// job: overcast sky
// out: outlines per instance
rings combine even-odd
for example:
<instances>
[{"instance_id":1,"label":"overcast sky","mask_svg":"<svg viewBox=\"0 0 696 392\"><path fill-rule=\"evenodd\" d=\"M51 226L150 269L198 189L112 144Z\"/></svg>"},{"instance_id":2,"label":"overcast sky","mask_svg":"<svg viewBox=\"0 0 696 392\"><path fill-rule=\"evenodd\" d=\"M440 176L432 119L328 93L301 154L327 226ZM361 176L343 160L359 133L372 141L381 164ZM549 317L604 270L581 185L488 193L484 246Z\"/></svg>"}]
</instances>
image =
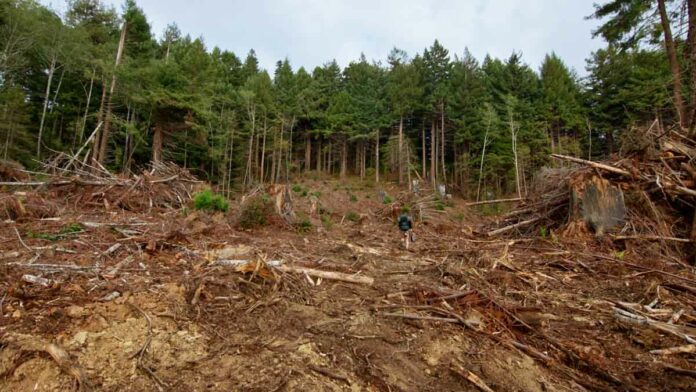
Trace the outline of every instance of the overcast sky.
<instances>
[{"instance_id":1,"label":"overcast sky","mask_svg":"<svg viewBox=\"0 0 696 392\"><path fill-rule=\"evenodd\" d=\"M591 13L593 0L313 0L136 0L147 16L156 35L160 37L167 24L175 21L183 33L202 37L209 48L216 46L233 51L243 59L251 47L255 50L262 67L272 71L277 60L287 57L296 70L301 65L308 69L334 59L344 66L364 53L369 60L384 60L393 46L406 50L411 56L429 46L437 38L453 54L461 55L466 47L481 61L486 54L506 59L513 50L522 52L524 61L537 70L546 53L554 51L581 75L585 75L585 59L595 50L603 45L600 39L592 39L591 32L597 25L597 20L584 20ZM64 0L41 0L45 4L64 10ZM103 0L121 10L123 0Z\"/></svg>"}]
</instances>

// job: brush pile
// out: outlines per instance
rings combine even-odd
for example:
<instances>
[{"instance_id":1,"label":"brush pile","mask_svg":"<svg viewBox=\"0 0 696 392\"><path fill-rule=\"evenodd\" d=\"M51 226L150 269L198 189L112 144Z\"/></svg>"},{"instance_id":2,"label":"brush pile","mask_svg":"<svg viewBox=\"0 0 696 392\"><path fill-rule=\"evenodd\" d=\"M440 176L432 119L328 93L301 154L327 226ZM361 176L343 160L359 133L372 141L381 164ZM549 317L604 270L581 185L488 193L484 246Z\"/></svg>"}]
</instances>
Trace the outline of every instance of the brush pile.
<instances>
[{"instance_id":1,"label":"brush pile","mask_svg":"<svg viewBox=\"0 0 696 392\"><path fill-rule=\"evenodd\" d=\"M41 181L13 181L0 183L0 186L15 188L35 187L35 192L15 192L14 200L4 200L3 204L6 214L10 216L22 216L26 214L22 209L24 199L40 197L40 195L50 192L51 197L59 197L70 203L86 206L102 206L106 209L118 208L133 211L149 211L155 208L182 208L189 202L192 194L202 182L196 179L189 171L171 163L152 163L150 167L139 175L115 175L100 167L93 167L83 164L76 165L74 160L68 160L67 164L59 165L60 161L54 160L43 165L45 174ZM43 213L36 217L45 217Z\"/></svg>"},{"instance_id":2,"label":"brush pile","mask_svg":"<svg viewBox=\"0 0 696 392\"><path fill-rule=\"evenodd\" d=\"M505 234L537 234L539 230L556 229L560 234L573 237L594 233L597 237L609 232L617 239L647 239L681 243L692 242L696 237L696 230L689 231L692 222L686 218L692 216L696 194L696 171L694 163L696 156L696 142L674 130L662 131L655 123L649 129L633 129L624 137L621 158L602 162L597 162L556 154L552 154L553 158L565 164L559 168L545 169L535 180L533 196L518 208L504 215L498 227L488 232L490 236Z\"/></svg>"}]
</instances>

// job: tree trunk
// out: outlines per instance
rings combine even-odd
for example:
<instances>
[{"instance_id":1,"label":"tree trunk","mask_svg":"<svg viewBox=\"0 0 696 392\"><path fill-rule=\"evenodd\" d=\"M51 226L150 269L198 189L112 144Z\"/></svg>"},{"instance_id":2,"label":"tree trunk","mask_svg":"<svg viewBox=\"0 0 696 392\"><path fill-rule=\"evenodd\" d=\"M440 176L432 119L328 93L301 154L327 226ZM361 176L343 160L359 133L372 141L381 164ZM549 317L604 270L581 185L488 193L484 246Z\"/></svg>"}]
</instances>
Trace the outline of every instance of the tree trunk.
<instances>
[{"instance_id":1,"label":"tree trunk","mask_svg":"<svg viewBox=\"0 0 696 392\"><path fill-rule=\"evenodd\" d=\"M261 156L260 169L258 177L261 183L265 183L265 155L266 147L267 125L267 117L264 113L264 117L263 134L262 139ZM275 163L275 156L274 158L274 165Z\"/></svg>"},{"instance_id":2,"label":"tree trunk","mask_svg":"<svg viewBox=\"0 0 696 392\"><path fill-rule=\"evenodd\" d=\"M46 114L50 97L50 92L53 76L55 71L56 63L56 57L54 56L51 61L49 69L48 78L46 86L44 103L42 113L38 135L37 144L37 158L41 159L40 158L41 152L41 147Z\"/></svg>"},{"instance_id":3,"label":"tree trunk","mask_svg":"<svg viewBox=\"0 0 696 392\"><path fill-rule=\"evenodd\" d=\"M490 130L491 124L491 120L489 119L486 129L484 137L484 141L483 145L481 158L479 172L476 201L480 201L480 195L483 178L483 171L485 155L486 150L488 142L488 135Z\"/></svg>"},{"instance_id":4,"label":"tree trunk","mask_svg":"<svg viewBox=\"0 0 696 392\"><path fill-rule=\"evenodd\" d=\"M688 39L687 37L688 46L685 51L689 54L689 61L691 73L691 111L689 117L690 137L696 137L696 0L688 0L687 6L688 10Z\"/></svg>"},{"instance_id":5,"label":"tree trunk","mask_svg":"<svg viewBox=\"0 0 696 392\"><path fill-rule=\"evenodd\" d=\"M162 127L158 121L154 127L153 139L152 150L152 159L151 157L152 162L161 162L163 141L163 132Z\"/></svg>"},{"instance_id":6,"label":"tree trunk","mask_svg":"<svg viewBox=\"0 0 696 392\"><path fill-rule=\"evenodd\" d=\"M51 107L49 113L53 113L53 111L56 105L54 104L57 102L57 98L61 88L64 75L65 71L65 67L62 67L61 75L60 75L58 84L54 93L53 102L54 103Z\"/></svg>"},{"instance_id":7,"label":"tree trunk","mask_svg":"<svg viewBox=\"0 0 696 392\"><path fill-rule=\"evenodd\" d=\"M317 172L321 172L322 170L322 141L320 137L317 137L316 159L316 168Z\"/></svg>"},{"instance_id":8,"label":"tree trunk","mask_svg":"<svg viewBox=\"0 0 696 392\"><path fill-rule=\"evenodd\" d=\"M664 35L666 53L668 58L673 82L673 99L679 123L682 127L688 126L682 93L682 80L680 66L677 59L676 48L671 29L670 23L665 4L665 0L657 0L661 23ZM691 15L689 18L691 23Z\"/></svg>"},{"instance_id":9,"label":"tree trunk","mask_svg":"<svg viewBox=\"0 0 696 392\"><path fill-rule=\"evenodd\" d=\"M103 164L106 156L108 145L111 120L112 102L117 80L115 72L119 65L124 51L127 27L127 23L124 22L119 41L115 63L114 73L112 77L110 88L105 107L106 111L104 119L104 125L102 129L99 151L97 155L97 162ZM161 150L160 152L160 158L161 156ZM162 136L160 132L160 137Z\"/></svg>"},{"instance_id":10,"label":"tree trunk","mask_svg":"<svg viewBox=\"0 0 696 392\"><path fill-rule=\"evenodd\" d=\"M436 170L437 166L436 155L436 148L437 144L436 139L436 132L434 119L431 123L431 129L430 134L431 138L430 143L430 157L431 161L430 168L430 175L432 184L435 188L436 184Z\"/></svg>"},{"instance_id":11,"label":"tree trunk","mask_svg":"<svg viewBox=\"0 0 696 392\"><path fill-rule=\"evenodd\" d=\"M91 101L91 97L93 89L93 84L96 73L96 68L94 68L90 81L90 84L88 92L87 97L83 119L80 130L79 135L79 144L81 145L83 140L84 134L85 129Z\"/></svg>"},{"instance_id":12,"label":"tree trunk","mask_svg":"<svg viewBox=\"0 0 696 392\"><path fill-rule=\"evenodd\" d=\"M400 117L399 123L398 146L399 150L397 156L398 160L399 182L400 185L403 184L404 177L403 162L403 114Z\"/></svg>"},{"instance_id":13,"label":"tree trunk","mask_svg":"<svg viewBox=\"0 0 696 392\"><path fill-rule=\"evenodd\" d=\"M380 133L379 129L376 130L375 159L375 180L378 184L380 180L379 176L380 172Z\"/></svg>"},{"instance_id":14,"label":"tree trunk","mask_svg":"<svg viewBox=\"0 0 696 392\"><path fill-rule=\"evenodd\" d=\"M234 149L234 128L232 128L230 135L230 145L228 161L228 165L227 192L228 199L231 192L232 174L233 165Z\"/></svg>"},{"instance_id":15,"label":"tree trunk","mask_svg":"<svg viewBox=\"0 0 696 392\"><path fill-rule=\"evenodd\" d=\"M305 157L304 166L305 172L309 172L311 169L311 139L308 133L306 136Z\"/></svg>"},{"instance_id":16,"label":"tree trunk","mask_svg":"<svg viewBox=\"0 0 696 392\"><path fill-rule=\"evenodd\" d=\"M519 174L519 168L517 150L517 130L516 132L512 115L510 115L510 126L513 152L515 173L516 184L516 188L519 199L522 197Z\"/></svg>"},{"instance_id":17,"label":"tree trunk","mask_svg":"<svg viewBox=\"0 0 696 392\"><path fill-rule=\"evenodd\" d=\"M277 173L275 177L274 183L278 182L281 177L283 157L283 152L284 130L284 118L281 122L280 135L280 139L278 145L278 157L276 165L277 165Z\"/></svg>"},{"instance_id":18,"label":"tree trunk","mask_svg":"<svg viewBox=\"0 0 696 392\"><path fill-rule=\"evenodd\" d=\"M248 104L247 111L251 119L252 125L251 131L249 137L248 149L247 164L245 169L244 184L247 187L252 181L252 173L253 151L253 143L255 135L255 108L252 104Z\"/></svg>"},{"instance_id":19,"label":"tree trunk","mask_svg":"<svg viewBox=\"0 0 696 392\"><path fill-rule=\"evenodd\" d=\"M441 166L441 171L443 182L447 182L447 177L445 163L445 124L444 105L444 101L441 104L441 136L440 140L441 144L440 152Z\"/></svg>"},{"instance_id":20,"label":"tree trunk","mask_svg":"<svg viewBox=\"0 0 696 392\"><path fill-rule=\"evenodd\" d=\"M421 137L422 141L422 178L425 179L427 178L427 159L426 155L427 155L426 147L425 128L425 124L423 120Z\"/></svg>"},{"instance_id":21,"label":"tree trunk","mask_svg":"<svg viewBox=\"0 0 696 392\"><path fill-rule=\"evenodd\" d=\"M347 157L348 153L347 148L347 142L344 137L342 142L341 157L340 177L341 179L345 179L347 174Z\"/></svg>"}]
</instances>

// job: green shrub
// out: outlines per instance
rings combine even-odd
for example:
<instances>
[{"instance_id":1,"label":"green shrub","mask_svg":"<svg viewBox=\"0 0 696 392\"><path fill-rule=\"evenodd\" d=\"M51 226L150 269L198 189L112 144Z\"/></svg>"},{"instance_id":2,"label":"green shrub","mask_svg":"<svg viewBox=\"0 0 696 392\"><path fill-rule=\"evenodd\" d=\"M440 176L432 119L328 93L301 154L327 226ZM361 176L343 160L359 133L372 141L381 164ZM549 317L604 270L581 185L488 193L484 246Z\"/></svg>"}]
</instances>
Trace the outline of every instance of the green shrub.
<instances>
[{"instance_id":1,"label":"green shrub","mask_svg":"<svg viewBox=\"0 0 696 392\"><path fill-rule=\"evenodd\" d=\"M313 227L313 226L309 219L306 218L300 219L296 225L297 230L301 233L306 233L311 231Z\"/></svg>"},{"instance_id":2,"label":"green shrub","mask_svg":"<svg viewBox=\"0 0 696 392\"><path fill-rule=\"evenodd\" d=\"M358 222L360 219L360 215L353 211L350 211L346 213L345 218L350 221L354 222Z\"/></svg>"},{"instance_id":3,"label":"green shrub","mask_svg":"<svg viewBox=\"0 0 696 392\"><path fill-rule=\"evenodd\" d=\"M319 191L313 191L315 192L311 192L310 195L317 197L317 198L321 196L321 192Z\"/></svg>"},{"instance_id":4,"label":"green shrub","mask_svg":"<svg viewBox=\"0 0 696 392\"><path fill-rule=\"evenodd\" d=\"M333 223L329 214L322 214L321 216L321 220L324 227L325 228L328 230L332 229Z\"/></svg>"},{"instance_id":5,"label":"green shrub","mask_svg":"<svg viewBox=\"0 0 696 392\"><path fill-rule=\"evenodd\" d=\"M294 184L292 187L292 191L296 193L301 193L303 191L303 187L302 186L298 184Z\"/></svg>"},{"instance_id":6,"label":"green shrub","mask_svg":"<svg viewBox=\"0 0 696 392\"><path fill-rule=\"evenodd\" d=\"M385 195L383 199L383 204L391 204L393 201L390 196L386 195Z\"/></svg>"},{"instance_id":7,"label":"green shrub","mask_svg":"<svg viewBox=\"0 0 696 392\"><path fill-rule=\"evenodd\" d=\"M409 213L411 210L411 208L407 206L405 206L401 209L402 213Z\"/></svg>"},{"instance_id":8,"label":"green shrub","mask_svg":"<svg viewBox=\"0 0 696 392\"><path fill-rule=\"evenodd\" d=\"M249 229L267 224L269 216L273 213L273 207L270 199L266 194L261 196L253 197L240 206L240 212L238 220L238 225L244 229Z\"/></svg>"},{"instance_id":9,"label":"green shrub","mask_svg":"<svg viewBox=\"0 0 696 392\"><path fill-rule=\"evenodd\" d=\"M461 212L457 212L453 217L456 221L461 222L463 222L465 217L463 213Z\"/></svg>"},{"instance_id":10,"label":"green shrub","mask_svg":"<svg viewBox=\"0 0 696 392\"><path fill-rule=\"evenodd\" d=\"M213 193L211 189L206 189L194 195L194 207L196 210L215 211L227 212L229 208L229 204L225 198L221 195Z\"/></svg>"},{"instance_id":11,"label":"green shrub","mask_svg":"<svg viewBox=\"0 0 696 392\"><path fill-rule=\"evenodd\" d=\"M72 234L80 232L82 232L84 229L81 224L77 223L72 223L67 226L61 229L60 234Z\"/></svg>"},{"instance_id":12,"label":"green shrub","mask_svg":"<svg viewBox=\"0 0 696 392\"><path fill-rule=\"evenodd\" d=\"M545 226L541 226L539 230L540 230L540 237L544 239L546 239L548 234L548 230Z\"/></svg>"},{"instance_id":13,"label":"green shrub","mask_svg":"<svg viewBox=\"0 0 696 392\"><path fill-rule=\"evenodd\" d=\"M435 204L434 208L438 211L444 211L445 209L445 204L443 202L439 201Z\"/></svg>"},{"instance_id":14,"label":"green shrub","mask_svg":"<svg viewBox=\"0 0 696 392\"><path fill-rule=\"evenodd\" d=\"M357 202L358 200L357 196L353 194L351 194L350 197L350 201L353 202Z\"/></svg>"}]
</instances>

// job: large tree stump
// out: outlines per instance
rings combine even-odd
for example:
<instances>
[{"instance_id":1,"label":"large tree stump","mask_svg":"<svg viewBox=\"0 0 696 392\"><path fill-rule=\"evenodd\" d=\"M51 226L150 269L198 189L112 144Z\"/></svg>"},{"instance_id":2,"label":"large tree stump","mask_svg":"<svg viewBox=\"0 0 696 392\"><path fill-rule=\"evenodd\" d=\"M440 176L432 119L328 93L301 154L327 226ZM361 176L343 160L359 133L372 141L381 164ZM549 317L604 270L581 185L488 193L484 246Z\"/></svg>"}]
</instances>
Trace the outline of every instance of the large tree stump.
<instances>
[{"instance_id":1,"label":"large tree stump","mask_svg":"<svg viewBox=\"0 0 696 392\"><path fill-rule=\"evenodd\" d=\"M595 175L591 177L576 181L571 186L571 193L569 213L569 227L580 228L593 231L596 236L601 236L624 222L626 213L623 193L619 187L612 184L607 180Z\"/></svg>"}]
</instances>

